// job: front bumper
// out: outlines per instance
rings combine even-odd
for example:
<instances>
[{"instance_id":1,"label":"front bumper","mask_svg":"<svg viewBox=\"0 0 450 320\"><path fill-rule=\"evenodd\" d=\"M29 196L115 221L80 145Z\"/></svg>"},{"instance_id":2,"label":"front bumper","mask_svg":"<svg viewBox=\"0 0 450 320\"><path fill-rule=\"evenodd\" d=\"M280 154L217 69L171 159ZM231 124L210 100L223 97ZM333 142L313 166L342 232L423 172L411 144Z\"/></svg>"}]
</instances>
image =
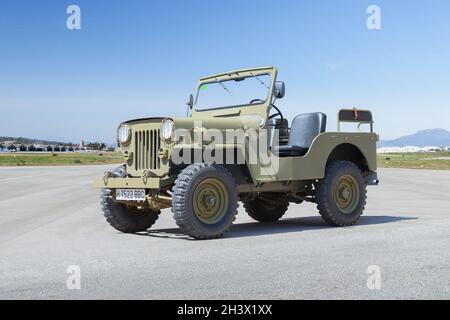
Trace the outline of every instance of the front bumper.
<instances>
[{"instance_id":1,"label":"front bumper","mask_svg":"<svg viewBox=\"0 0 450 320\"><path fill-rule=\"evenodd\" d=\"M120 188L129 189L160 189L161 185L161 180L158 178L105 178L103 179L98 179L94 181L94 186L98 188L105 188L116 189Z\"/></svg>"}]
</instances>

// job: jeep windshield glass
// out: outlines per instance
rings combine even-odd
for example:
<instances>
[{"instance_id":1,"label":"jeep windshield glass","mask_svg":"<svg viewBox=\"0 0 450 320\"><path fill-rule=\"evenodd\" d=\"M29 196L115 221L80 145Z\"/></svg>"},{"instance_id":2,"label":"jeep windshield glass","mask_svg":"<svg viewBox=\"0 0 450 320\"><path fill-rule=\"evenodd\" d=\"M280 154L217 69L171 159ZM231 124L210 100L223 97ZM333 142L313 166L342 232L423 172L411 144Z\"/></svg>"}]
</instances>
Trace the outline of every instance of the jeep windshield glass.
<instances>
[{"instance_id":1,"label":"jeep windshield glass","mask_svg":"<svg viewBox=\"0 0 450 320\"><path fill-rule=\"evenodd\" d=\"M205 110L232 107L247 105L255 105L263 103L268 99L271 81L271 76L267 74L261 75L252 75L235 79L223 81L218 81L218 80L207 83L201 85L197 94L196 106L196 110Z\"/></svg>"}]
</instances>

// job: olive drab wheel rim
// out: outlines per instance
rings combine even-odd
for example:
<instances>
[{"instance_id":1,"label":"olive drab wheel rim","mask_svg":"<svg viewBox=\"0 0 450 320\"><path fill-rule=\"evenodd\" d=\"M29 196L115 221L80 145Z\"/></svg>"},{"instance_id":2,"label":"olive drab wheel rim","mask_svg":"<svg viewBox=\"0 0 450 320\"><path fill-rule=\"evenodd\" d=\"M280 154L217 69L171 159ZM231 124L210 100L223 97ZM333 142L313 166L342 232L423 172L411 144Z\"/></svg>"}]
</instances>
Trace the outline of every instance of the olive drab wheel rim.
<instances>
[{"instance_id":1,"label":"olive drab wheel rim","mask_svg":"<svg viewBox=\"0 0 450 320\"><path fill-rule=\"evenodd\" d=\"M223 182L215 178L208 178L201 181L195 188L193 196L193 209L198 219L204 223L209 224L214 224L220 221L225 215L228 209L228 204L229 200L227 188Z\"/></svg>"},{"instance_id":2,"label":"olive drab wheel rim","mask_svg":"<svg viewBox=\"0 0 450 320\"><path fill-rule=\"evenodd\" d=\"M360 197L360 192L357 180L353 176L348 174L344 174L337 179L334 186L333 195L337 207L343 214L349 214L353 212L358 205Z\"/></svg>"}]
</instances>

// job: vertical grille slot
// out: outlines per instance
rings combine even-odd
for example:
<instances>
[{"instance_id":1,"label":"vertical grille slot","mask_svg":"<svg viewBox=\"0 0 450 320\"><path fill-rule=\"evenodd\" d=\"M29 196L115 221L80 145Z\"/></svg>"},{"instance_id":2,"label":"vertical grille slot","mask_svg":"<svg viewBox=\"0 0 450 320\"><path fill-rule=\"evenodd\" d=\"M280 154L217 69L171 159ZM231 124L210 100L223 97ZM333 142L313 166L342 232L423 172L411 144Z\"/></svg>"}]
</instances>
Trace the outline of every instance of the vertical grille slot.
<instances>
[{"instance_id":1,"label":"vertical grille slot","mask_svg":"<svg viewBox=\"0 0 450 320\"><path fill-rule=\"evenodd\" d=\"M137 170L139 166L138 159L139 161L139 153L140 149L139 147L138 132L135 132L135 146L134 151L135 149L135 157L134 155L135 162L135 166Z\"/></svg>"},{"instance_id":2,"label":"vertical grille slot","mask_svg":"<svg viewBox=\"0 0 450 320\"><path fill-rule=\"evenodd\" d=\"M160 134L159 130L155 129L153 130L144 130L135 132L134 141L135 139L135 166L136 170L148 170L146 169L155 170L160 169L159 149L160 147Z\"/></svg>"}]
</instances>

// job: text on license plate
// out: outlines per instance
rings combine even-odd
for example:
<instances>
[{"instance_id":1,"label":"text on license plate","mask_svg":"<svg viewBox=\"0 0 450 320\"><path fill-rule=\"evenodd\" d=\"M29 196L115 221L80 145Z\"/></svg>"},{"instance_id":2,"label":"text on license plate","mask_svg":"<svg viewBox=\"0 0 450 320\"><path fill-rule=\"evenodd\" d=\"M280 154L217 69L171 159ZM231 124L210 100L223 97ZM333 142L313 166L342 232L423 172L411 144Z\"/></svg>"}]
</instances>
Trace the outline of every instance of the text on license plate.
<instances>
[{"instance_id":1,"label":"text on license plate","mask_svg":"<svg viewBox=\"0 0 450 320\"><path fill-rule=\"evenodd\" d=\"M116 189L116 200L138 201L144 201L146 197L145 196L145 189Z\"/></svg>"}]
</instances>

